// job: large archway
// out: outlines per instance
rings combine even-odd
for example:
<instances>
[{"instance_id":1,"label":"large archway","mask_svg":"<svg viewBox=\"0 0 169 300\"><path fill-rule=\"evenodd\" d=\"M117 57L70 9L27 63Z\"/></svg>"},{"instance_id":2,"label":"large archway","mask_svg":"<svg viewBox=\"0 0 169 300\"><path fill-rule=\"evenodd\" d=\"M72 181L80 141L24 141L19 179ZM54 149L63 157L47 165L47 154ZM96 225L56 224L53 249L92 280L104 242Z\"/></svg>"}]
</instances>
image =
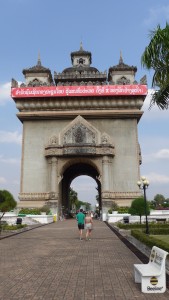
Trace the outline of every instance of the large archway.
<instances>
[{"instance_id":1,"label":"large archway","mask_svg":"<svg viewBox=\"0 0 169 300\"><path fill-rule=\"evenodd\" d=\"M136 67L125 65L121 56L118 65L109 68L108 75L104 72L100 72L91 66L92 57L91 52L80 50L71 53L72 67L64 69L62 73L55 73L53 78L50 70L42 66L39 59L36 66L23 70L25 77L25 82L20 85L16 80L12 79L12 96L19 111L17 116L24 124L22 148L21 181L21 185L19 197L20 201L20 207L41 207L46 204L50 206L53 213L59 213L59 209L64 205L68 206L68 190L72 180L80 175L89 175L97 182L102 210L102 214L106 214L114 200L121 206L129 205L131 201L140 195L140 191L136 183L140 177L141 152L138 141L137 125L143 113L141 110L147 91L145 75L138 84L135 78ZM81 59L83 59L85 70L81 73Z\"/></svg>"},{"instance_id":2,"label":"large archway","mask_svg":"<svg viewBox=\"0 0 169 300\"><path fill-rule=\"evenodd\" d=\"M84 175L86 175L94 179L97 185L98 192L99 198L99 207L100 211L102 209L101 196L101 184L99 179L100 177L100 175L96 167L88 160L84 160L84 162L80 161L67 166L64 171L63 173L61 189L61 197L60 208L61 210L64 206L64 210L70 211L69 194L69 189L73 180L79 176Z\"/></svg>"}]
</instances>

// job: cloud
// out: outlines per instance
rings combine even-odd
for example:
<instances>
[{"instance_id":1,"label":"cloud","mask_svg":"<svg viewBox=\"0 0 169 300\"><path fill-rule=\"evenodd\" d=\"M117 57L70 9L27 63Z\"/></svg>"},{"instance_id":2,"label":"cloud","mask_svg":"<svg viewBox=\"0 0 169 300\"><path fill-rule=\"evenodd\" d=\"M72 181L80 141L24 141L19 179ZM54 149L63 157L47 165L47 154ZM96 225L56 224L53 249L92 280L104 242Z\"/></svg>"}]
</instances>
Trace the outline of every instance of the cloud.
<instances>
[{"instance_id":1,"label":"cloud","mask_svg":"<svg viewBox=\"0 0 169 300\"><path fill-rule=\"evenodd\" d=\"M161 149L156 152L151 153L147 154L144 155L144 163L155 162L162 160L169 160L169 149Z\"/></svg>"},{"instance_id":2,"label":"cloud","mask_svg":"<svg viewBox=\"0 0 169 300\"><path fill-rule=\"evenodd\" d=\"M152 173L154 172L150 173L144 176L151 182L149 183L164 184L168 184L169 182L169 176L164 175L156 173Z\"/></svg>"},{"instance_id":3,"label":"cloud","mask_svg":"<svg viewBox=\"0 0 169 300\"><path fill-rule=\"evenodd\" d=\"M22 140L22 135L16 131L15 132L11 132L5 131L0 130L0 143L12 143L21 144Z\"/></svg>"},{"instance_id":4,"label":"cloud","mask_svg":"<svg viewBox=\"0 0 169 300\"><path fill-rule=\"evenodd\" d=\"M144 24L147 26L149 26L153 24L158 25L156 24L160 24L159 23L160 18L161 20L165 20L165 21L169 19L169 5L162 5L164 6L159 5L155 7L149 9L149 14L147 18L147 19L144 20Z\"/></svg>"},{"instance_id":5,"label":"cloud","mask_svg":"<svg viewBox=\"0 0 169 300\"><path fill-rule=\"evenodd\" d=\"M0 162L2 163L9 164L13 164L11 165L16 164L20 164L20 160L19 159L11 158L4 158L1 154L0 157Z\"/></svg>"},{"instance_id":6,"label":"cloud","mask_svg":"<svg viewBox=\"0 0 169 300\"><path fill-rule=\"evenodd\" d=\"M144 112L142 119L143 118L150 121L154 120L158 120L158 122L161 118L162 120L167 119L168 121L169 115L169 109L165 110L163 110L159 109L157 105L153 105L150 110L150 104L152 96L154 92L154 90L149 88L148 93L144 101L144 103L142 107L142 109Z\"/></svg>"},{"instance_id":7,"label":"cloud","mask_svg":"<svg viewBox=\"0 0 169 300\"><path fill-rule=\"evenodd\" d=\"M10 101L11 95L10 97L11 86L11 82L6 82L8 83L0 84L0 105L4 105L7 101Z\"/></svg>"},{"instance_id":8,"label":"cloud","mask_svg":"<svg viewBox=\"0 0 169 300\"><path fill-rule=\"evenodd\" d=\"M0 177L0 184L5 184L7 182L5 178L4 177Z\"/></svg>"},{"instance_id":9,"label":"cloud","mask_svg":"<svg viewBox=\"0 0 169 300\"><path fill-rule=\"evenodd\" d=\"M155 156L156 158L163 159L169 159L169 149L162 149L156 153Z\"/></svg>"}]
</instances>

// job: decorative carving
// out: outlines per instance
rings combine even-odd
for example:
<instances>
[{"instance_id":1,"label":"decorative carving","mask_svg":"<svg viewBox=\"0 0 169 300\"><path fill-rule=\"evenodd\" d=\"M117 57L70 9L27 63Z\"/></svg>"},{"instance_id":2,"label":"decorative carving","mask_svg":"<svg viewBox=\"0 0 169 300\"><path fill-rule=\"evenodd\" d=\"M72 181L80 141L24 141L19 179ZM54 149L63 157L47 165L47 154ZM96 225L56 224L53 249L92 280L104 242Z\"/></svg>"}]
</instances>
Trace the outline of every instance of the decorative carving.
<instances>
[{"instance_id":1,"label":"decorative carving","mask_svg":"<svg viewBox=\"0 0 169 300\"><path fill-rule=\"evenodd\" d=\"M20 193L19 196L19 200L22 201L41 201L48 200L50 198L50 194L48 193Z\"/></svg>"},{"instance_id":2,"label":"decorative carving","mask_svg":"<svg viewBox=\"0 0 169 300\"><path fill-rule=\"evenodd\" d=\"M49 198L52 199L57 199L58 195L56 194L58 193L52 192L49 193Z\"/></svg>"},{"instance_id":3,"label":"decorative carving","mask_svg":"<svg viewBox=\"0 0 169 300\"><path fill-rule=\"evenodd\" d=\"M145 85L147 85L147 78L145 74L140 80L140 84Z\"/></svg>"},{"instance_id":4,"label":"decorative carving","mask_svg":"<svg viewBox=\"0 0 169 300\"><path fill-rule=\"evenodd\" d=\"M64 154L75 155L82 155L87 154L85 155L89 154L87 155L91 154L95 154L96 153L96 149L93 147L87 147L89 148L85 147L69 147L65 148L63 152Z\"/></svg>"},{"instance_id":5,"label":"decorative carving","mask_svg":"<svg viewBox=\"0 0 169 300\"><path fill-rule=\"evenodd\" d=\"M101 137L101 144L112 144L111 138L108 134L104 132Z\"/></svg>"},{"instance_id":6,"label":"decorative carving","mask_svg":"<svg viewBox=\"0 0 169 300\"><path fill-rule=\"evenodd\" d=\"M11 84L12 89L13 88L17 88L18 86L18 82L13 78L12 77Z\"/></svg>"},{"instance_id":7,"label":"decorative carving","mask_svg":"<svg viewBox=\"0 0 169 300\"><path fill-rule=\"evenodd\" d=\"M77 116L60 134L60 137L54 135L49 139L49 143L45 148L45 155L46 157L70 155L95 155L100 156L105 155L114 156L114 146L109 135L105 133L102 134L94 127L83 118L81 116Z\"/></svg>"},{"instance_id":8,"label":"decorative carving","mask_svg":"<svg viewBox=\"0 0 169 300\"><path fill-rule=\"evenodd\" d=\"M58 137L54 136L53 135L50 139L50 144L51 144L54 145L52 144L58 145Z\"/></svg>"},{"instance_id":9,"label":"decorative carving","mask_svg":"<svg viewBox=\"0 0 169 300\"><path fill-rule=\"evenodd\" d=\"M75 139L75 142L78 143L83 143L84 141L85 136L85 132L84 128L79 126L80 127L78 127L74 130L73 135Z\"/></svg>"},{"instance_id":10,"label":"decorative carving","mask_svg":"<svg viewBox=\"0 0 169 300\"><path fill-rule=\"evenodd\" d=\"M74 121L69 124L69 126L65 129L63 133L61 133L61 136L63 140L63 145L67 145L72 144L74 145L79 144L77 145L81 144L86 145L84 144L92 145L90 144L94 145L97 143L99 136L98 138L99 132L94 127L83 118L80 116L78 116Z\"/></svg>"},{"instance_id":11,"label":"decorative carving","mask_svg":"<svg viewBox=\"0 0 169 300\"><path fill-rule=\"evenodd\" d=\"M96 142L95 133L93 132L84 125L85 124L79 123L81 124L76 124L71 128L64 134L63 142L64 146L66 144L86 144L95 144Z\"/></svg>"},{"instance_id":12,"label":"decorative carving","mask_svg":"<svg viewBox=\"0 0 169 300\"><path fill-rule=\"evenodd\" d=\"M121 78L117 80L117 84L121 85L125 85L130 84L130 80L123 76L122 78L121 76Z\"/></svg>"}]
</instances>

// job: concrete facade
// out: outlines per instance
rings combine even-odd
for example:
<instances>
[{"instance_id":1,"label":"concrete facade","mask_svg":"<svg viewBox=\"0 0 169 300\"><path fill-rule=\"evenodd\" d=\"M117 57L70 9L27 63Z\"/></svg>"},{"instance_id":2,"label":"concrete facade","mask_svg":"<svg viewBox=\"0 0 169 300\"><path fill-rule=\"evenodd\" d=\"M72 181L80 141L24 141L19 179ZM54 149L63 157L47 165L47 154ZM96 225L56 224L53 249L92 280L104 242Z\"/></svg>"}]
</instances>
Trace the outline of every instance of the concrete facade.
<instances>
[{"instance_id":1,"label":"concrete facade","mask_svg":"<svg viewBox=\"0 0 169 300\"><path fill-rule=\"evenodd\" d=\"M59 212L62 206L69 208L68 197L68 190L73 179L80 175L88 175L95 179L98 186L99 194L99 204L102 212L106 212L111 206L112 201L116 201L121 206L126 206L130 204L133 199L141 195L136 183L140 177L140 173L141 153L138 138L137 125L143 112L141 110L145 95L139 95L135 96L131 95L119 96L111 96L73 97L69 96L65 97L14 97L14 100L19 111L18 116L23 125L22 161L20 199L19 207L40 207L45 204L49 204L54 212ZM37 64L35 78L31 77L34 71L32 67L30 73L25 72L25 77L29 85L29 74L32 83L38 81ZM131 72L125 70L125 76L129 76L127 80L133 84L134 76L134 72L132 68ZM111 68L110 76L112 80L119 79L119 71L117 76L113 78L114 71ZM39 70L40 77L42 80L42 70ZM120 80L125 80L123 75Z\"/></svg>"}]
</instances>

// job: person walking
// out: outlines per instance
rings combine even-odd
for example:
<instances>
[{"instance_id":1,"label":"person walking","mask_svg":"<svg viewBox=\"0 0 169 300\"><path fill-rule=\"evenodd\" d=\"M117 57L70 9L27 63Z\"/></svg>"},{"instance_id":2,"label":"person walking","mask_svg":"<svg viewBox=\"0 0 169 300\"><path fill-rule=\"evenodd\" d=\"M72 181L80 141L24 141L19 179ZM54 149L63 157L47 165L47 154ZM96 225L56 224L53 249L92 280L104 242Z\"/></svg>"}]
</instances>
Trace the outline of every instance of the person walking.
<instances>
[{"instance_id":1,"label":"person walking","mask_svg":"<svg viewBox=\"0 0 169 300\"><path fill-rule=\"evenodd\" d=\"M93 224L93 220L90 212L87 212L87 214L85 218L85 222L86 236L86 240L91 240L91 235Z\"/></svg>"},{"instance_id":2,"label":"person walking","mask_svg":"<svg viewBox=\"0 0 169 300\"><path fill-rule=\"evenodd\" d=\"M83 212L83 209L80 209L80 212L76 215L76 219L78 223L78 225L80 240L84 239L83 238L83 232L84 228L85 216Z\"/></svg>"}]
</instances>

